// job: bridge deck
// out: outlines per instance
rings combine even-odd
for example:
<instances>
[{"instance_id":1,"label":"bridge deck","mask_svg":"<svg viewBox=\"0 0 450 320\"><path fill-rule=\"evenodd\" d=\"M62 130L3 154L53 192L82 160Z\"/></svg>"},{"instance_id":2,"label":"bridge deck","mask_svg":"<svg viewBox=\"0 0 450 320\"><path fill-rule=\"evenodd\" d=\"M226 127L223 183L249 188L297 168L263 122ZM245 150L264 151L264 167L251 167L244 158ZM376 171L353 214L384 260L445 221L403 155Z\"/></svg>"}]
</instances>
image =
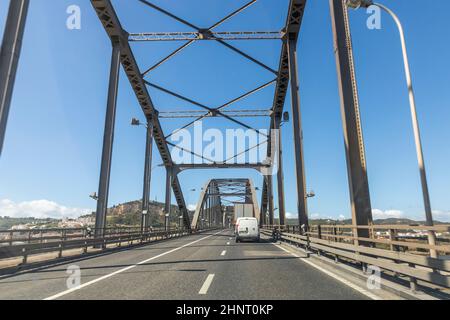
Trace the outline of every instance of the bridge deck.
<instances>
[{"instance_id":1,"label":"bridge deck","mask_svg":"<svg viewBox=\"0 0 450 320\"><path fill-rule=\"evenodd\" d=\"M268 242L258 243L235 243L230 230L221 232L196 235L180 238L123 251L42 269L6 278L0 280L0 299L43 299L51 297L58 299L169 299L173 300L208 299L338 299L368 299L364 295L334 279ZM69 276L66 272L70 265L77 265L81 268L83 288L68 293L66 282ZM215 275L209 287L205 283L209 275ZM198 294L206 286L206 294Z\"/></svg>"}]
</instances>

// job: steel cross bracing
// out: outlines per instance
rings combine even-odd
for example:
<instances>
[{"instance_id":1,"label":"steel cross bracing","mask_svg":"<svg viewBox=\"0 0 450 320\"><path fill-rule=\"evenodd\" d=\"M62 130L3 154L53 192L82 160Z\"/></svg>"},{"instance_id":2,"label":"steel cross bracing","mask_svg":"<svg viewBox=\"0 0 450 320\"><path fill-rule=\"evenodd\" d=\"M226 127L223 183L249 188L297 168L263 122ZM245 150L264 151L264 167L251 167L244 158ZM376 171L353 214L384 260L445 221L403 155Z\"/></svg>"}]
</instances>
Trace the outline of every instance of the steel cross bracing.
<instances>
[{"instance_id":1,"label":"steel cross bracing","mask_svg":"<svg viewBox=\"0 0 450 320\"><path fill-rule=\"evenodd\" d=\"M137 33L129 34L129 41L133 42L148 41L180 41L203 40L274 40L281 39L285 36L284 32L254 32L248 31L246 32L175 32L157 33L159 32L151 33Z\"/></svg>"},{"instance_id":2,"label":"steel cross bracing","mask_svg":"<svg viewBox=\"0 0 450 320\"><path fill-rule=\"evenodd\" d=\"M201 193L192 221L191 229L197 229L207 227L222 227L226 226L226 218L227 212L226 207L238 203L242 203L253 204L253 216L259 218L260 213L256 195L256 189L253 183L250 179L212 179L206 183Z\"/></svg>"},{"instance_id":3,"label":"steel cross bracing","mask_svg":"<svg viewBox=\"0 0 450 320\"><path fill-rule=\"evenodd\" d=\"M120 51L120 60L148 122L152 129L155 142L168 173L168 179L176 198L177 203L183 215L185 227L191 228L190 219L178 177L179 172L190 169L208 169L249 168L261 171L270 167L273 156L268 150L267 160L260 163L231 164L227 162L236 158L241 154L218 163L197 154L190 150L182 149L202 159L207 163L197 164L175 164L170 153L170 147L179 148L167 140L175 133L165 135L160 122L160 118L176 118L191 117L195 119L178 130L189 128L204 118L221 117L250 130L254 130L260 135L266 136L267 140L250 148L243 153L248 152L266 142L269 150L273 142L268 135L235 118L254 115L255 111L229 111L224 109L270 86L275 86L275 94L272 106L269 110L259 110L256 115L270 118L270 130L279 129L281 116L283 112L285 99L290 78L288 58L288 45L289 41L297 40L302 20L306 0L291 0L289 5L287 21L283 30L275 32L271 31L242 32L238 31L226 32L214 32L215 28L252 6L257 0L250 1L208 28L201 28L145 0L137 0L143 4L195 30L194 32L166 33L129 33L124 30L110 0L90 0L112 43L113 47L118 47ZM205 40L212 40L275 75L274 79L244 94L216 107L206 105L145 80L147 75L195 42ZM130 46L130 41L187 41L177 49L154 65L142 72L137 63ZM275 70L227 42L235 39L246 40L256 40L279 39L282 43L282 51L280 59L279 69ZM171 112L161 113L155 107L149 94L147 87L151 87L205 110L203 114L197 111L184 113ZM263 208L266 202L266 184L263 186ZM100 196L104 194L102 198L107 200L107 189L98 191ZM256 197L256 192L252 192L252 197ZM106 212L101 219L105 220ZM169 196L165 201L171 201Z\"/></svg>"}]
</instances>

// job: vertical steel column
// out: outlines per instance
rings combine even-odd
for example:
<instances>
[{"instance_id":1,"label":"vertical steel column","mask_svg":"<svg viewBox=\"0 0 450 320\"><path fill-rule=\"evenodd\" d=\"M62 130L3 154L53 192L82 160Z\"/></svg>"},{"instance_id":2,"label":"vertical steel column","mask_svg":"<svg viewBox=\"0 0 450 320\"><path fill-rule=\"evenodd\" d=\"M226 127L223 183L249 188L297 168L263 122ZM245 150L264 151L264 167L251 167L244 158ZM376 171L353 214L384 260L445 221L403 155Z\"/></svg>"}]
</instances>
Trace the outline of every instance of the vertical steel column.
<instances>
[{"instance_id":1,"label":"vertical steel column","mask_svg":"<svg viewBox=\"0 0 450 320\"><path fill-rule=\"evenodd\" d=\"M166 177L166 185L165 206L165 218L164 216L165 222L165 230L168 231L170 227L170 223L169 220L171 212L171 206L172 192L171 188L172 184L172 177L173 175L172 168L167 168Z\"/></svg>"},{"instance_id":2,"label":"vertical steel column","mask_svg":"<svg viewBox=\"0 0 450 320\"><path fill-rule=\"evenodd\" d=\"M295 159L295 164L297 183L297 205L299 221L299 224L305 226L305 230L308 230L308 214L306 192L306 184L304 160L303 145L303 137L301 117L298 74L297 57L297 42L296 38L289 38L287 41L289 55L289 69L291 85L292 113L294 133Z\"/></svg>"},{"instance_id":3,"label":"vertical steel column","mask_svg":"<svg viewBox=\"0 0 450 320\"><path fill-rule=\"evenodd\" d=\"M150 224L150 219L149 204L150 200L151 180L152 173L151 170L152 166L153 144L153 125L150 120L147 125L146 136L145 166L144 171L143 196L142 210L141 231L147 231Z\"/></svg>"},{"instance_id":4,"label":"vertical steel column","mask_svg":"<svg viewBox=\"0 0 450 320\"><path fill-rule=\"evenodd\" d=\"M281 124L281 119L282 118L278 117L274 120L278 123L276 127L279 127L278 134L278 156L277 163L278 161L277 184L278 196L279 218L279 222L281 226L286 225L285 216L285 206L284 187L284 183L283 160L282 137L281 126L278 124Z\"/></svg>"},{"instance_id":5,"label":"vertical steel column","mask_svg":"<svg viewBox=\"0 0 450 320\"><path fill-rule=\"evenodd\" d=\"M29 4L29 0L11 0L10 2L0 54L0 155L1 157L6 131L7 123L16 75L21 49L26 20Z\"/></svg>"},{"instance_id":6,"label":"vertical steel column","mask_svg":"<svg viewBox=\"0 0 450 320\"><path fill-rule=\"evenodd\" d=\"M353 224L357 226L362 225L368 225L372 224L372 213L366 164L364 143L360 116L358 92L355 73L353 55L348 13L345 0L330 0L331 13L339 87L341 99L341 108L346 150L347 164L351 202ZM358 237L369 237L369 230L358 229L357 232Z\"/></svg>"},{"instance_id":7,"label":"vertical steel column","mask_svg":"<svg viewBox=\"0 0 450 320\"><path fill-rule=\"evenodd\" d=\"M261 203L262 201L260 212L260 225L261 227L266 225L267 223L266 215L267 213L267 203L265 203L264 198L264 189L268 190L267 189L267 180L264 175L263 180L263 187L262 198Z\"/></svg>"},{"instance_id":8,"label":"vertical steel column","mask_svg":"<svg viewBox=\"0 0 450 320\"><path fill-rule=\"evenodd\" d=\"M211 190L209 186L208 190L207 207L207 214L208 224L208 228L211 228L211 196L210 198Z\"/></svg>"},{"instance_id":9,"label":"vertical steel column","mask_svg":"<svg viewBox=\"0 0 450 320\"><path fill-rule=\"evenodd\" d=\"M114 137L114 133L116 113L117 100L120 65L120 44L118 41L113 43L110 76L109 83L107 107L105 123L102 157L100 180L99 185L97 209L96 213L95 234L95 238L102 238L104 234L104 229L106 225L106 217L107 213L110 178L112 157Z\"/></svg>"},{"instance_id":10,"label":"vertical steel column","mask_svg":"<svg viewBox=\"0 0 450 320\"><path fill-rule=\"evenodd\" d=\"M274 225L274 206L273 187L273 179L272 175L269 175L265 178L267 178L268 184L268 200L269 220L269 225L272 226Z\"/></svg>"}]
</instances>

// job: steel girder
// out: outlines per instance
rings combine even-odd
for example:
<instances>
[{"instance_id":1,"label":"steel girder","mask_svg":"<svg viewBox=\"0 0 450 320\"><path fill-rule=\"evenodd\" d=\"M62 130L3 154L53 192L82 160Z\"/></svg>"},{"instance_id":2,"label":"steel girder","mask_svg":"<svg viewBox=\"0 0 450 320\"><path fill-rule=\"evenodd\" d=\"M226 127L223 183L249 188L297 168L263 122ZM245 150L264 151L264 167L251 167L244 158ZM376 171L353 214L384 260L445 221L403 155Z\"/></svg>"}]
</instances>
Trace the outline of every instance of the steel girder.
<instances>
[{"instance_id":1,"label":"steel girder","mask_svg":"<svg viewBox=\"0 0 450 320\"><path fill-rule=\"evenodd\" d=\"M223 210L227 203L246 203L253 204L254 208L253 213L254 217L259 218L260 211L256 195L256 189L251 179L212 179L207 182L202 190L192 221L191 229L195 229L204 227L203 223L207 220L211 221L211 217L215 218L216 223L213 227L219 226L218 222L224 225L225 221L226 210Z\"/></svg>"},{"instance_id":2,"label":"steel girder","mask_svg":"<svg viewBox=\"0 0 450 320\"><path fill-rule=\"evenodd\" d=\"M171 170L173 165L171 154L165 139L161 124L157 116L157 112L154 107L153 103L143 79L142 74L135 59L134 55L128 42L128 34L122 27L118 17L110 0L90 0L111 41L119 41L121 46L120 55L121 63L144 113L148 122L153 124L155 142L165 166L167 170ZM178 206L184 217L184 223L185 227L190 228L190 219L178 177L174 176L172 180L172 187Z\"/></svg>"},{"instance_id":3,"label":"steel girder","mask_svg":"<svg viewBox=\"0 0 450 320\"><path fill-rule=\"evenodd\" d=\"M11 0L10 2L2 43L0 50L0 155L1 157L5 137L8 117L13 93L13 89L22 46L22 42L29 5L29 0Z\"/></svg>"},{"instance_id":4,"label":"steel girder","mask_svg":"<svg viewBox=\"0 0 450 320\"><path fill-rule=\"evenodd\" d=\"M272 110L270 128L271 132L274 130L280 130L281 122L283 115L284 107L290 80L289 55L288 40L298 41L300 31L302 23L307 0L291 0L285 30L286 36L283 43L279 66L279 70ZM265 223L266 212L269 207L270 192L267 180L265 180L263 184L261 206L261 224ZM282 188L278 188L278 196L283 203L280 207L280 215L284 214L281 210L284 210L284 190ZM270 140L267 151L267 157L269 158L275 156L271 154L272 149ZM280 173L279 179L283 179L283 174L282 171ZM278 161L282 161L282 157L279 157ZM305 198L301 199L297 201L305 201ZM282 170L282 166L279 165L279 169ZM281 144L281 141L277 142Z\"/></svg>"},{"instance_id":5,"label":"steel girder","mask_svg":"<svg viewBox=\"0 0 450 320\"><path fill-rule=\"evenodd\" d=\"M221 39L214 36L212 30L227 20L254 4L256 0L251 1L227 16L208 29L202 29L160 8L145 0L138 0L142 3L189 26L197 31L193 33L198 38L190 40L154 66L142 73L133 54L129 42L131 37L123 28L110 0L90 0L111 41L120 43L120 60L148 122L153 126L155 142L167 171L173 173L172 188L176 198L178 206L183 213L185 226L190 227L189 215L178 177L178 173L187 169L198 169L215 168L219 169L232 168L252 168L266 173L271 164L264 163L252 164L231 164L223 163L191 164L177 164L173 162L170 152L168 138L169 136L165 136L159 119L159 114L154 105L148 91L147 86L150 86L205 109L207 113L183 128L187 128L203 118L213 116L220 116L228 119L247 128L258 131L237 120L223 112L223 109L240 100L272 84L276 84L274 100L269 116L271 117L270 130L279 129L290 78L289 71L289 55L287 41L298 38L303 16L306 0L291 0L289 5L287 21L284 29L280 31L280 37L283 41L278 72ZM269 71L277 75L277 78L217 108L211 108L196 102L149 82L144 79L147 74L193 43L199 40L213 40ZM273 135L268 135L268 150L267 159L273 159L274 156L271 151L273 142L269 137ZM264 207L268 198L266 194L267 189L264 184L262 206ZM252 192L252 197L256 198L256 192ZM252 199L253 203L257 205L257 201ZM148 34L153 37L156 34Z\"/></svg>"}]
</instances>

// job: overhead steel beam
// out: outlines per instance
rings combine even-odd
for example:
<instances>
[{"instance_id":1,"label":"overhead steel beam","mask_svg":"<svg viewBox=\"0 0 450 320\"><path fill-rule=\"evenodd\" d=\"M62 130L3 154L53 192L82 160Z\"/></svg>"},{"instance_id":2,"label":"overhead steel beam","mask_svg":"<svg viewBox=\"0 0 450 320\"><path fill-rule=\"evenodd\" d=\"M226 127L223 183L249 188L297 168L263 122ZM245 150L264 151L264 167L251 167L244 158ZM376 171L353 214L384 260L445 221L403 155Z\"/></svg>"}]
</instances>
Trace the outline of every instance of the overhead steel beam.
<instances>
[{"instance_id":1,"label":"overhead steel beam","mask_svg":"<svg viewBox=\"0 0 450 320\"><path fill-rule=\"evenodd\" d=\"M224 40L228 41L235 40L281 40L284 36L284 32L260 31L242 31L238 32L165 32L129 33L129 41L134 42L144 42L167 41L207 41Z\"/></svg>"},{"instance_id":2,"label":"overhead steel beam","mask_svg":"<svg viewBox=\"0 0 450 320\"><path fill-rule=\"evenodd\" d=\"M148 121L153 123L154 131L154 139L164 164L166 168L170 168L173 163L169 149L165 141L164 134L155 109L134 56L128 42L128 35L122 27L110 0L90 0L105 30L110 38L119 38L121 43L121 63L144 113ZM190 229L190 221L188 212L179 181L177 176L174 176L172 186L178 206L183 214L185 227Z\"/></svg>"},{"instance_id":3,"label":"overhead steel beam","mask_svg":"<svg viewBox=\"0 0 450 320\"><path fill-rule=\"evenodd\" d=\"M363 136L360 113L358 91L355 72L351 35L350 31L349 18L345 0L330 0L330 4L337 70L341 103L341 109L344 133L346 153L351 205L353 225L357 226L361 225L364 226L371 225L373 221L367 172L367 169ZM365 229L355 229L359 237L369 238L369 230Z\"/></svg>"},{"instance_id":4,"label":"overhead steel beam","mask_svg":"<svg viewBox=\"0 0 450 320\"><path fill-rule=\"evenodd\" d=\"M205 29L200 28L185 20L159 7L148 1L144 0L138 0L146 5L151 7L156 10L196 30L200 33L202 38L208 38L212 30L246 9L255 3L256 3L256 0L252 0L243 6L227 16L209 28ZM276 74L277 72L258 60L254 58L226 42L220 39L216 39L217 42L232 50L242 56L269 71ZM158 63L153 67L146 71L145 75L146 74L166 61L182 50L187 46L198 40L194 39L177 49L167 57Z\"/></svg>"},{"instance_id":5,"label":"overhead steel beam","mask_svg":"<svg viewBox=\"0 0 450 320\"><path fill-rule=\"evenodd\" d=\"M260 135L268 136L264 133L259 130L248 125L242 122L237 120L230 116L224 113L217 109L212 108L193 100L176 93L169 90L147 81L144 81L147 85L177 98L197 106L208 111L212 114L218 116L220 116L245 128L254 131Z\"/></svg>"},{"instance_id":6,"label":"overhead steel beam","mask_svg":"<svg viewBox=\"0 0 450 320\"><path fill-rule=\"evenodd\" d=\"M10 107L13 93L14 84L22 46L22 41L25 28L26 20L29 4L29 0L11 0L10 3L1 47L0 52L0 157L2 153Z\"/></svg>"},{"instance_id":7,"label":"overhead steel beam","mask_svg":"<svg viewBox=\"0 0 450 320\"><path fill-rule=\"evenodd\" d=\"M177 170L182 171L194 169L253 169L259 171L263 170L264 169L270 168L270 165L265 164L261 163L253 164L238 164L240 163L233 164L219 163L203 164L199 163L199 164L190 163L188 164L174 164L174 168L179 169Z\"/></svg>"}]
</instances>

